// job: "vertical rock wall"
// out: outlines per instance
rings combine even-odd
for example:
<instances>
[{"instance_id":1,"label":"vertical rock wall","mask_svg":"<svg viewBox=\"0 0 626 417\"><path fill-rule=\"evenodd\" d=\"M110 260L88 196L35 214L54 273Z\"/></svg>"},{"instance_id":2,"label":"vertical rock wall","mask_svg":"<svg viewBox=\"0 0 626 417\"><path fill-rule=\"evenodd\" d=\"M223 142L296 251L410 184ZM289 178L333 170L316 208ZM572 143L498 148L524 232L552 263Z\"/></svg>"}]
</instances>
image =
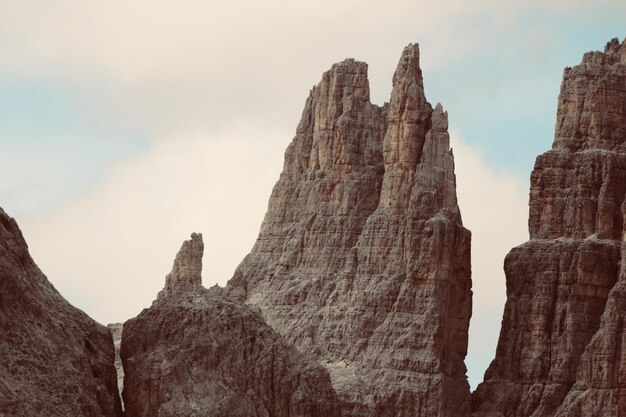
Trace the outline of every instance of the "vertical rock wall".
<instances>
[{"instance_id":1,"label":"vertical rock wall","mask_svg":"<svg viewBox=\"0 0 626 417\"><path fill-rule=\"evenodd\" d=\"M394 76L390 103L380 107L370 103L366 64L349 59L333 66L310 93L295 137L285 153L284 169L272 193L268 210L255 246L236 271L226 290L234 297L259 307L268 323L301 351L312 355L330 371L334 387L341 399L343 416L460 416L469 414L469 391L463 362L467 347L467 331L471 313L470 234L462 225L456 198L453 156L449 144L447 115L439 104L434 110L425 98L417 45L409 45L403 52Z\"/></svg>"},{"instance_id":2,"label":"vertical rock wall","mask_svg":"<svg viewBox=\"0 0 626 417\"><path fill-rule=\"evenodd\" d=\"M613 39L602 52L586 53L580 65L565 70L558 106L555 139L553 149L538 157L531 178L529 229L531 240L511 251L504 262L507 281L507 299L496 356L473 397L473 410L476 416L615 416L622 400L622 413L626 413L622 390L626 380L621 378L623 321L622 305L625 301L620 271L624 236L624 216L622 210L626 193L626 44Z\"/></svg>"}]
</instances>

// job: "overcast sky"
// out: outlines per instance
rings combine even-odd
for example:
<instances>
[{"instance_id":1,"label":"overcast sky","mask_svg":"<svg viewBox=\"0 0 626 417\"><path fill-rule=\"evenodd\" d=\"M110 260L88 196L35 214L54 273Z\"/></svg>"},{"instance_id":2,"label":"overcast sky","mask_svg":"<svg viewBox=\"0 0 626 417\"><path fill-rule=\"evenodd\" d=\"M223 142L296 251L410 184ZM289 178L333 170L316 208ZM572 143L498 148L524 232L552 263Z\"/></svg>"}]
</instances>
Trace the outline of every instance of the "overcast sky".
<instances>
[{"instance_id":1,"label":"overcast sky","mask_svg":"<svg viewBox=\"0 0 626 417\"><path fill-rule=\"evenodd\" d=\"M389 100L392 74L404 45L420 42L426 94L431 103L441 102L448 112L456 162L459 200L465 224L473 233L474 310L467 363L471 386L479 382L495 351L505 294L502 260L510 248L526 240L528 182L535 156L551 147L558 93L563 67L577 64L585 51L602 49L611 37L625 38L626 4L623 0L569 1L512 0L440 1L275 0L257 1L60 0L56 1L0 0L0 205L19 222L36 262L63 295L101 323L127 320L149 305L164 282L178 248L192 231L204 233L205 246L203 285L224 284L255 241L273 184L280 173L284 150L292 138L309 90L332 64L349 57L368 62L372 99L377 105Z\"/></svg>"}]
</instances>

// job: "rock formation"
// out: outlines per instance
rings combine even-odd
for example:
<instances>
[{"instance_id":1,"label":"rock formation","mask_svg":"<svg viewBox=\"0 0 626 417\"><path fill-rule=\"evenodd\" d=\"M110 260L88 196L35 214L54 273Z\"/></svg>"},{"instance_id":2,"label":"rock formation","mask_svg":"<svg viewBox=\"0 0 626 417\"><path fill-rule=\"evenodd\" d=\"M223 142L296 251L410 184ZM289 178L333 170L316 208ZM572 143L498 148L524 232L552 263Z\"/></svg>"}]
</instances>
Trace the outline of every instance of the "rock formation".
<instances>
[{"instance_id":1,"label":"rock formation","mask_svg":"<svg viewBox=\"0 0 626 417\"><path fill-rule=\"evenodd\" d=\"M121 412L114 365L114 349L110 330L92 320L81 311L70 305L55 289L31 258L26 244L16 222L0 208L0 416L23 417L39 416L60 417L120 417Z\"/></svg>"},{"instance_id":2,"label":"rock formation","mask_svg":"<svg viewBox=\"0 0 626 417\"><path fill-rule=\"evenodd\" d=\"M204 289L200 283L201 261L203 249L201 235L193 234L191 240L185 242L175 260L173 269L166 281L166 288L150 308L124 324L121 352L125 373L123 394L127 417L150 416L184 417L197 416L230 417L339 417L338 401L326 370L299 352L268 326L253 308L236 303L221 294L221 288Z\"/></svg>"},{"instance_id":3,"label":"rock formation","mask_svg":"<svg viewBox=\"0 0 626 417\"><path fill-rule=\"evenodd\" d=\"M115 365L117 377L117 384L119 393L122 393L123 389L124 373L123 366L120 355L121 342L123 327L123 323L113 323L106 326L111 330L112 334L115 351ZM124 409L124 405L122 401L122 410Z\"/></svg>"},{"instance_id":4,"label":"rock formation","mask_svg":"<svg viewBox=\"0 0 626 417\"><path fill-rule=\"evenodd\" d=\"M202 265L202 258L204 247L201 234L192 233L191 240L185 241L176 257L171 273L166 276L166 281L164 289L157 295L157 301L177 292L192 292L200 290L202 287L201 275Z\"/></svg>"},{"instance_id":5,"label":"rock formation","mask_svg":"<svg viewBox=\"0 0 626 417\"><path fill-rule=\"evenodd\" d=\"M531 240L510 252L505 261L507 281L507 300L496 356L474 396L472 406L475 416L553 417L614 416L626 414L626 374L622 365L626 356L624 333L626 290L624 260L626 173L626 44L613 39L602 52L586 53L580 65L565 70L558 106L555 140L551 150L537 158L531 181L529 226Z\"/></svg>"},{"instance_id":6,"label":"rock formation","mask_svg":"<svg viewBox=\"0 0 626 417\"><path fill-rule=\"evenodd\" d=\"M456 198L453 155L449 145L447 114L439 104L434 110L425 99L418 45L409 45L403 52L393 78L393 88L390 103L380 107L370 103L367 64L350 59L332 66L308 97L296 135L286 152L283 172L271 195L268 210L255 246L236 271L226 290L232 297L259 307L268 323L303 353L311 354L330 371L333 385L341 400L343 416L460 416L469 414L470 396L463 360L466 354L468 325L471 313L470 234L463 226Z\"/></svg>"}]
</instances>

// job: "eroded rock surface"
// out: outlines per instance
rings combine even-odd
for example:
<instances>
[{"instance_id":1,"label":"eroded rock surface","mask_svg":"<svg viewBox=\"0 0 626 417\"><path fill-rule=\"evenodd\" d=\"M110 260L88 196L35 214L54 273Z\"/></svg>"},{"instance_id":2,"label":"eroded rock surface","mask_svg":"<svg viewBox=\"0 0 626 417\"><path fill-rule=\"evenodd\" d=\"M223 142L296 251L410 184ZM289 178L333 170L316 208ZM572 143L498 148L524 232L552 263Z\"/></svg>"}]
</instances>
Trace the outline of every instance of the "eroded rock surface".
<instances>
[{"instance_id":1,"label":"eroded rock surface","mask_svg":"<svg viewBox=\"0 0 626 417\"><path fill-rule=\"evenodd\" d=\"M123 323L113 323L106 326L111 330L115 351L115 365L117 376L117 384L119 393L122 393L123 389L124 372L120 354L121 343L123 327ZM122 403L122 409L124 408L123 401Z\"/></svg>"},{"instance_id":2,"label":"eroded rock surface","mask_svg":"<svg viewBox=\"0 0 626 417\"><path fill-rule=\"evenodd\" d=\"M114 348L110 331L71 305L60 295L35 264L30 255L26 244L16 222L0 208L0 416L23 417L41 416L60 417L120 417L121 413L114 366Z\"/></svg>"},{"instance_id":3,"label":"eroded rock surface","mask_svg":"<svg viewBox=\"0 0 626 417\"><path fill-rule=\"evenodd\" d=\"M160 300L170 295L180 292L192 292L200 290L202 287L201 273L202 267L202 258L204 246L201 234L192 233L190 240L184 242L175 259L172 270L166 277L165 287L158 293L157 300Z\"/></svg>"},{"instance_id":4,"label":"eroded rock surface","mask_svg":"<svg viewBox=\"0 0 626 417\"><path fill-rule=\"evenodd\" d=\"M266 321L298 349L313 356L329 370L345 416L461 416L469 414L470 398L463 360L466 354L468 325L471 314L470 233L462 225L456 198L453 155L449 145L447 114L439 104L434 110L425 98L417 45L409 45L403 52L394 76L390 103L380 107L370 103L367 64L350 59L332 66L308 97L296 135L286 152L283 172L272 193L256 245L236 271L226 290L231 296L260 308Z\"/></svg>"},{"instance_id":5,"label":"eroded rock surface","mask_svg":"<svg viewBox=\"0 0 626 417\"><path fill-rule=\"evenodd\" d=\"M538 157L531 178L529 229L531 240L510 252L505 261L507 280L507 299L496 357L473 397L474 416L550 417L555 416L616 416L626 414L625 374L622 366L626 352L623 345L625 302L623 262L624 220L623 208L626 191L626 44L613 39L602 52L586 53L580 65L565 70L559 98L554 148Z\"/></svg>"},{"instance_id":6,"label":"eroded rock surface","mask_svg":"<svg viewBox=\"0 0 626 417\"><path fill-rule=\"evenodd\" d=\"M171 279L182 265L192 265L193 275L199 278L202 253L201 235L193 234L191 240L185 242L174 263L173 271L166 280L168 291L160 293L157 301L137 317L124 323L121 353L125 374L123 394L127 417L147 416L180 417L204 416L221 417L340 417L337 397L331 385L329 374L323 367L299 352L266 324L259 313L249 306L236 303L224 296L217 287L208 290L200 286L188 285L189 279Z\"/></svg>"}]
</instances>

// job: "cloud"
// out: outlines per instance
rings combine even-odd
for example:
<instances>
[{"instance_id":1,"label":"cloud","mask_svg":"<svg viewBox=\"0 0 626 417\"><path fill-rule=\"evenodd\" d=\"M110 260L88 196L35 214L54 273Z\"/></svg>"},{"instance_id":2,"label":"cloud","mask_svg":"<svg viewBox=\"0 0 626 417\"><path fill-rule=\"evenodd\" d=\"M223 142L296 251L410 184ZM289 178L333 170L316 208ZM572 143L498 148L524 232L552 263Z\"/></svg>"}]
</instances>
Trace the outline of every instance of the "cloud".
<instances>
[{"instance_id":1,"label":"cloud","mask_svg":"<svg viewBox=\"0 0 626 417\"><path fill-rule=\"evenodd\" d=\"M390 80L401 48L411 41L422 43L425 71L440 71L486 53L500 57L538 52L558 50L559 42L551 37L552 25L547 23L538 27L530 20L518 24L518 16L528 10L539 10L568 16L584 7L584 2L541 1L537 0L501 2L493 0L462 1L400 0L390 3L351 0L310 2L275 0L262 1L242 0L226 3L199 1L97 0L85 2L69 0L51 2L7 0L0 3L0 79L44 79L60 83L81 93L84 107L91 109L108 123L139 124L161 138L176 138L179 128L217 129L243 116L273 123L297 118L301 98L330 64L351 56L371 64L373 99L380 103L388 98ZM622 2L605 0L595 6L623 10Z\"/></svg>"},{"instance_id":2,"label":"cloud","mask_svg":"<svg viewBox=\"0 0 626 417\"><path fill-rule=\"evenodd\" d=\"M507 165L520 149L547 146L548 136L532 130L537 111L553 115L552 107L538 91L557 87L562 66L576 64L562 59L568 34L592 23L594 30L622 30L626 2L615 0L584 1L402 0L391 2L346 0L338 1L237 0L232 2L152 0L35 1L7 0L0 2L0 83L5 84L49 84L70 95L87 120L78 134L48 142L52 153L22 153L5 131L0 131L0 152L14 160L2 163L5 184L0 184L0 196L26 211L45 192L46 213L19 220L36 261L64 296L101 322L126 320L150 304L162 284L182 240L193 231L204 232L206 251L203 284L224 283L255 241L270 191L279 174L283 152L294 130L308 90L333 63L350 56L368 62L373 102L388 101L392 75L401 49L409 42L420 42L426 89L432 102L443 101L468 138L453 131L459 199L466 226L473 232L474 318L470 335L470 381L482 379L482 368L493 357L504 298L503 258L510 248L526 240L528 171L522 179L490 167ZM139 156L126 150L104 159L89 154L111 152L109 132L132 132L149 138L148 150ZM567 44L579 60L579 38ZM482 156L506 155L504 164ZM95 130L108 133L98 134L97 145L88 143ZM41 124L38 134L49 135L49 124ZM522 131L527 140L521 141L512 133ZM116 148L127 149L118 138ZM523 120L512 127L510 119ZM487 146L500 149L490 153Z\"/></svg>"},{"instance_id":3,"label":"cloud","mask_svg":"<svg viewBox=\"0 0 626 417\"><path fill-rule=\"evenodd\" d=\"M482 379L484 371L495 354L504 304L506 299L505 275L503 270L504 258L510 249L528 240L527 222L528 216L528 182L506 172L493 170L484 159L481 152L464 142L461 132L452 130L451 138L455 161L455 170L457 181L457 194L464 224L472 233L473 316L470 326L469 352L466 361L468 365L468 378L473 389Z\"/></svg>"},{"instance_id":4,"label":"cloud","mask_svg":"<svg viewBox=\"0 0 626 417\"><path fill-rule=\"evenodd\" d=\"M250 126L241 126L234 130L215 135L196 133L157 143L147 154L117 163L87 195L68 203L45 216L21 224L35 260L60 292L74 304L102 323L126 320L148 307L164 284L165 275L170 271L174 257L182 242L192 232L203 232L205 243L203 285L225 284L255 241L271 190L281 170L283 153L292 135L288 131ZM474 293L474 319L471 326L468 361L470 380L475 386L494 354L505 295L502 266L505 254L514 246L527 240L527 187L524 181L502 172L494 172L486 163L479 152L464 141L458 131L452 131L452 141L455 157L459 201L465 226L472 231L472 262Z\"/></svg>"},{"instance_id":5,"label":"cloud","mask_svg":"<svg viewBox=\"0 0 626 417\"><path fill-rule=\"evenodd\" d=\"M113 166L101 182L95 185L87 195L74 200L39 218L20 223L35 260L58 290L74 304L102 323L127 320L149 305L163 285L165 275L170 271L174 257L182 242L193 232L203 232L205 242L204 285L225 284L242 258L251 248L256 238L272 187L282 167L282 149L286 148L290 133L241 127L224 134L210 135L194 134L184 135L175 140L161 142L145 155L120 162Z\"/></svg>"}]
</instances>

